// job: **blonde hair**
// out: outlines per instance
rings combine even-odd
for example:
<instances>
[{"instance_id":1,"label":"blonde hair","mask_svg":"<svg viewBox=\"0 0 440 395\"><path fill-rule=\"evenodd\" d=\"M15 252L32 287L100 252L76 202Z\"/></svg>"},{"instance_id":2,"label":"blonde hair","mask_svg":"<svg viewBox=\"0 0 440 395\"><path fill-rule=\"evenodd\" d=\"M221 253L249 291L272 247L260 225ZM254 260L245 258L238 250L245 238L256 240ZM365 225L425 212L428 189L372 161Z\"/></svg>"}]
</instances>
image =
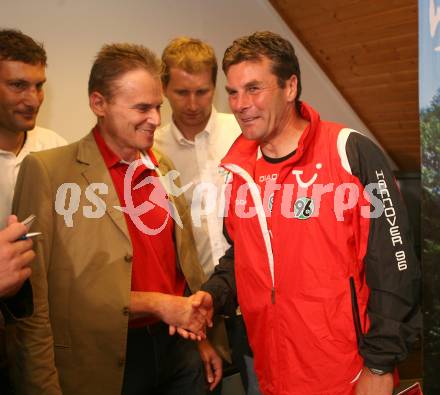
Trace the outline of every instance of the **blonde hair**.
<instances>
[{"instance_id":1,"label":"blonde hair","mask_svg":"<svg viewBox=\"0 0 440 395\"><path fill-rule=\"evenodd\" d=\"M168 85L170 78L170 69L173 67L179 68L189 73L197 73L209 69L211 70L212 81L214 85L216 84L217 72L218 68L217 61L213 48L206 43L198 39L183 36L173 39L164 50L162 56L163 67L162 82L165 87Z\"/></svg>"}]
</instances>

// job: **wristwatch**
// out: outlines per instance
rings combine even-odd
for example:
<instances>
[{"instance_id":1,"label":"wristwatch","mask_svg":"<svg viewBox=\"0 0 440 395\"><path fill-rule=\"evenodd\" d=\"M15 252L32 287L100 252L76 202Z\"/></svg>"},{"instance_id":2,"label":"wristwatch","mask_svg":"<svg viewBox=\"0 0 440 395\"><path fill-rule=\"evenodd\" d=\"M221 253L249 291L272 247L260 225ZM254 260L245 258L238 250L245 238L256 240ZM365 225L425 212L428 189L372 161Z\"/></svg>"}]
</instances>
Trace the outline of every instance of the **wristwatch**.
<instances>
[{"instance_id":1,"label":"wristwatch","mask_svg":"<svg viewBox=\"0 0 440 395\"><path fill-rule=\"evenodd\" d=\"M386 374L387 372L383 370L374 368L367 367L372 374L381 376Z\"/></svg>"}]
</instances>

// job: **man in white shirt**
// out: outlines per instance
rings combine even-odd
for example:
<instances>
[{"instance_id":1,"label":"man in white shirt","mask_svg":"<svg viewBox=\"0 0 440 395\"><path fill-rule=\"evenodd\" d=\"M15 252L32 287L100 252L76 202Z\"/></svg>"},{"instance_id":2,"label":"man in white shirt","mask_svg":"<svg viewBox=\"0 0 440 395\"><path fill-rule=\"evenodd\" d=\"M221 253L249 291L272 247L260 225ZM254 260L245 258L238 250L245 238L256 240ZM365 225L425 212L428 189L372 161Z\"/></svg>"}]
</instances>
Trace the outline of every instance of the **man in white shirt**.
<instances>
[{"instance_id":1,"label":"man in white shirt","mask_svg":"<svg viewBox=\"0 0 440 395\"><path fill-rule=\"evenodd\" d=\"M165 95L168 99L172 109L172 122L159 130L155 137L155 145L171 159L179 172L182 185L185 186L191 183L191 187L186 190L185 195L193 215L193 226L200 262L205 272L209 277L219 259L223 255L227 245L222 233L222 219L218 215L218 204L222 193L221 189L224 182L224 175L219 171L218 164L240 133L240 129L233 115L218 113L213 106L213 102L217 72L217 63L213 49L199 40L182 37L174 40L165 48L162 57L165 68L162 78ZM217 205L211 210L204 210L208 213L199 215L200 198L208 199L209 195L197 187L201 182L210 183L217 187L216 199Z\"/></svg>"},{"instance_id":2,"label":"man in white shirt","mask_svg":"<svg viewBox=\"0 0 440 395\"><path fill-rule=\"evenodd\" d=\"M241 132L240 128L233 115L218 113L213 106L217 71L217 62L213 48L200 40L186 37L180 37L171 41L165 49L162 55L164 66L162 81L165 95L168 99L172 110L172 122L159 130L155 136L155 146L170 158L179 172L182 185L187 188L185 194L193 219L193 229L199 260L206 274L210 276L218 262L228 248L228 244L223 235L222 200L224 196L225 174L218 166L220 162ZM249 370L245 368L242 354L250 353L241 317L227 323L234 362L240 369L244 385L248 387L248 374L250 382L247 394L257 394L258 390L252 391L254 374L251 357L246 358L249 362ZM237 343L230 337L239 338ZM229 330L231 326L235 326L233 330Z\"/></svg>"},{"instance_id":3,"label":"man in white shirt","mask_svg":"<svg viewBox=\"0 0 440 395\"><path fill-rule=\"evenodd\" d=\"M0 166L1 170L0 179L0 229L6 225L7 218L11 211L12 198L19 167L24 157L30 152L52 148L66 144L66 141L51 130L35 127L37 114L44 98L43 86L46 80L45 71L47 58L43 46L35 41L30 37L16 30L0 30Z\"/></svg>"},{"instance_id":4,"label":"man in white shirt","mask_svg":"<svg viewBox=\"0 0 440 395\"><path fill-rule=\"evenodd\" d=\"M44 98L43 86L46 80L45 73L47 58L46 53L42 45L36 42L30 37L16 30L5 29L0 31L0 170L0 229L6 226L11 209L15 184L21 162L29 152L47 149L66 144L65 140L50 130L41 128L35 126L37 114ZM5 365L3 325L3 318L0 313L0 387L7 391L7 378L3 371ZM28 278L30 274L30 268L25 268L24 273ZM25 292L23 298L31 298L31 293Z\"/></svg>"}]
</instances>

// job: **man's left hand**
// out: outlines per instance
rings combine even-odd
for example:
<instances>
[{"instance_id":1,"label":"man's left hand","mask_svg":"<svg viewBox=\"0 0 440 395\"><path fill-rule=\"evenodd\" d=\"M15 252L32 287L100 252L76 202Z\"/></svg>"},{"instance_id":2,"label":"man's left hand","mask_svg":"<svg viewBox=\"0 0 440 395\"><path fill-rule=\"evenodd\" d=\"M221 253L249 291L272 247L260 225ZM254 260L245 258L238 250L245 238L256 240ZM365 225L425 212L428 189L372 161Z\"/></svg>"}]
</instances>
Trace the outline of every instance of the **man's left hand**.
<instances>
[{"instance_id":1,"label":"man's left hand","mask_svg":"<svg viewBox=\"0 0 440 395\"><path fill-rule=\"evenodd\" d=\"M355 395L392 395L393 391L393 386L394 382L392 373L388 373L381 375L374 374L365 366L357 382L356 386Z\"/></svg>"},{"instance_id":2,"label":"man's left hand","mask_svg":"<svg viewBox=\"0 0 440 395\"><path fill-rule=\"evenodd\" d=\"M199 341L198 346L199 352L204 365L205 371L205 376L207 381L209 385L209 390L212 391L218 384L222 378L222 359L218 355L208 340L204 340L200 342Z\"/></svg>"}]
</instances>

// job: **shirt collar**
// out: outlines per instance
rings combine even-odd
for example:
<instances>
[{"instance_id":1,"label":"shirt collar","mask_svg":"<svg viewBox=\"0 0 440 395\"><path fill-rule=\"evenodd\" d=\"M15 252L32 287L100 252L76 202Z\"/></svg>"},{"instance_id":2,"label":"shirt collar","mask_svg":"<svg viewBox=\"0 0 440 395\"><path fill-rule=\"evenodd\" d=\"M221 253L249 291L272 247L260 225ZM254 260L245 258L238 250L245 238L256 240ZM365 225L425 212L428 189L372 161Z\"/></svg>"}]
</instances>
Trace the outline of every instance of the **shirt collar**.
<instances>
[{"instance_id":1,"label":"shirt collar","mask_svg":"<svg viewBox=\"0 0 440 395\"><path fill-rule=\"evenodd\" d=\"M98 147L103 157L105 163L108 169L112 168L120 164L130 165L130 163L122 159L115 153L109 148L101 134L97 125L93 130L93 134ZM158 164L150 149L147 153L140 152L140 158L147 169L155 170Z\"/></svg>"},{"instance_id":2,"label":"shirt collar","mask_svg":"<svg viewBox=\"0 0 440 395\"><path fill-rule=\"evenodd\" d=\"M171 132L174 138L179 144L186 145L194 145L194 141L189 140L183 136L183 135L179 129L176 125L173 119L172 118L171 125ZM205 133L205 132L209 135L213 134L216 128L215 127L215 121L217 112L214 106L212 106L211 114L207 124L205 128L201 133Z\"/></svg>"}]
</instances>

